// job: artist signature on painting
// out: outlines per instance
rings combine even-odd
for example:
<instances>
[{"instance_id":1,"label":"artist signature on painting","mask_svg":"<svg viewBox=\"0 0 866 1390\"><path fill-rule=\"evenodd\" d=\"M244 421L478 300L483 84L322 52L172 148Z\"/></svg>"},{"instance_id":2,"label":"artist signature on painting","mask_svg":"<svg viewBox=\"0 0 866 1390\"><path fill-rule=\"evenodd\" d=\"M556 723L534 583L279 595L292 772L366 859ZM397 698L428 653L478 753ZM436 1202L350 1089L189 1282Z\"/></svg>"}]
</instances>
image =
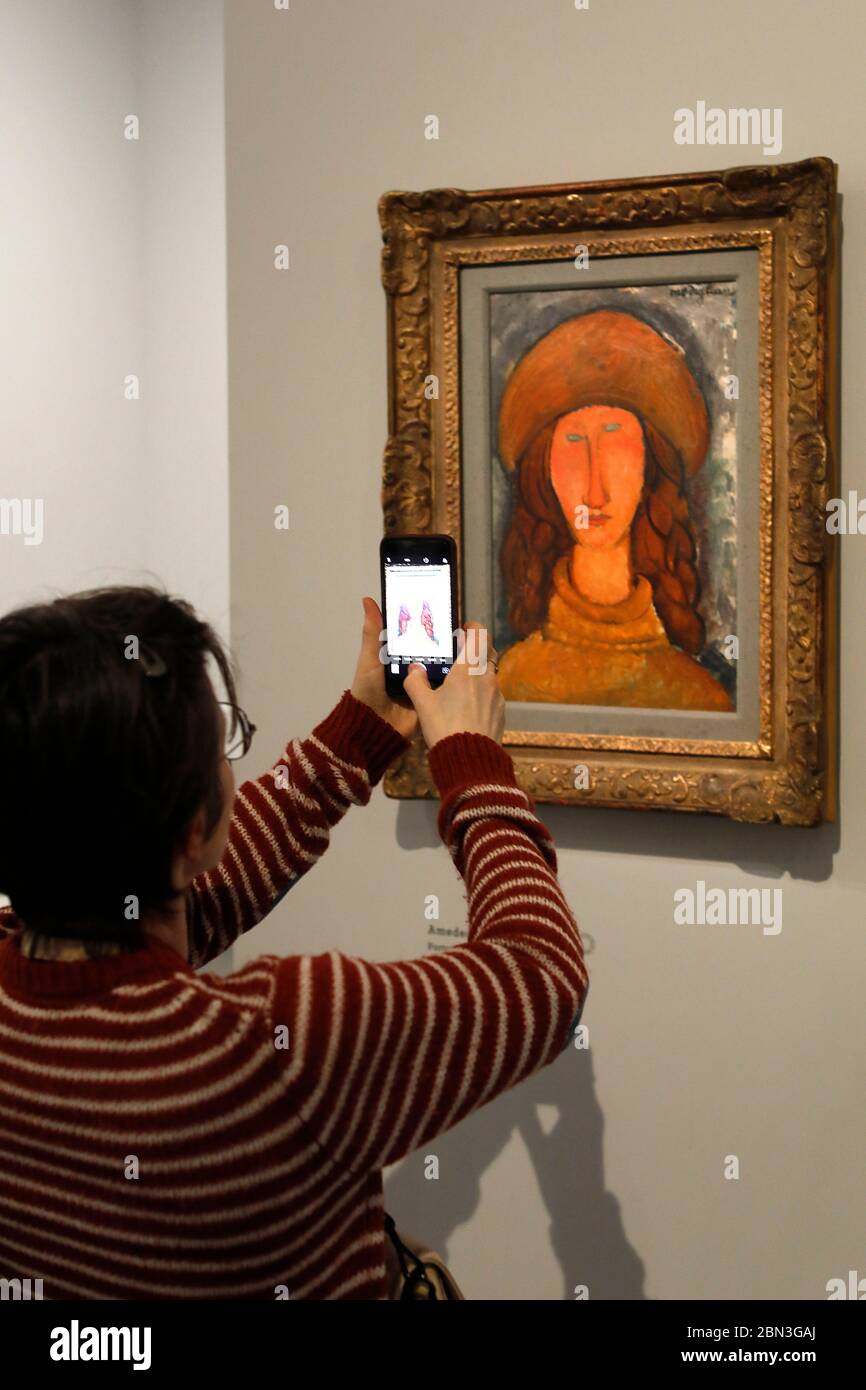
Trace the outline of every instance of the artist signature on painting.
<instances>
[{"instance_id":1,"label":"artist signature on painting","mask_svg":"<svg viewBox=\"0 0 866 1390\"><path fill-rule=\"evenodd\" d=\"M709 294L734 299L736 295L736 289L734 285L720 284L704 284L692 285L670 286L670 297L680 297L685 298L690 297L697 298L703 301Z\"/></svg>"}]
</instances>

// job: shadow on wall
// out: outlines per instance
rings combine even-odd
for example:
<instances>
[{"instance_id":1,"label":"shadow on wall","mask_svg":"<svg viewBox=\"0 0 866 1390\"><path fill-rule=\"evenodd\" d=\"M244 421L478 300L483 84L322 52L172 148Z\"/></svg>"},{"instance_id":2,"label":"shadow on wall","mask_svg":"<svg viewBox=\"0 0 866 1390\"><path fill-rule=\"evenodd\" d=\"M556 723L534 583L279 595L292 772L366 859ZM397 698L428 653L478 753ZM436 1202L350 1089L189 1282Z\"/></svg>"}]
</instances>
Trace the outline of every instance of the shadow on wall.
<instances>
[{"instance_id":1,"label":"shadow on wall","mask_svg":"<svg viewBox=\"0 0 866 1390\"><path fill-rule=\"evenodd\" d=\"M595 1092L591 1050L568 1049L555 1063L502 1095L409 1156L385 1177L385 1205L400 1229L432 1246L449 1263L449 1241L454 1231L471 1219L480 1205L482 1176L517 1132L526 1144L549 1216L548 1238L562 1271L563 1299L574 1300L576 1285L587 1285L591 1301L644 1299L645 1266L625 1236L618 1201L605 1187L603 1168L603 1116ZM510 1270L505 1281L516 1299L532 1297L521 1262L521 1215L517 1204L509 1212L496 1212L497 1220L514 1224ZM454 1265L453 1272L467 1300L490 1299L489 1287L477 1287L478 1278ZM553 1105L559 1116L550 1133L544 1133L538 1118L539 1105ZM440 1178L434 1182L424 1177L424 1157L435 1152L440 1162Z\"/></svg>"},{"instance_id":2,"label":"shadow on wall","mask_svg":"<svg viewBox=\"0 0 866 1390\"><path fill-rule=\"evenodd\" d=\"M602 1140L604 1120L595 1092L592 1051L569 1049L552 1065L502 1095L402 1161L385 1178L385 1205L401 1230L433 1247L449 1262L449 1242L455 1230L469 1221L479 1207L482 1176L517 1132L526 1144L550 1218L549 1240L561 1267L564 1299L574 1299L575 1285L587 1285L591 1300L644 1300L645 1266L625 1235L617 1198L605 1189ZM830 877L840 841L840 823L808 829L736 823L722 818L591 808L565 808L539 803L535 809L552 834L558 850L671 858L671 830L676 829L676 859L735 864L750 874L821 882ZM397 841L404 850L441 845L430 803L401 803L397 819ZM504 1221L514 1220L513 1273L507 1281L520 1299L531 1295L521 1271L520 1213L517 1207L496 1216ZM455 1267L454 1274L468 1300L490 1298L489 1289L471 1287L472 1277ZM433 1152L439 1158L441 1175L433 1188L424 1175L424 1154ZM559 1118L549 1134L540 1127L538 1105L554 1106ZM597 937L603 925L588 922L574 902L570 903L583 932Z\"/></svg>"},{"instance_id":3,"label":"shadow on wall","mask_svg":"<svg viewBox=\"0 0 866 1390\"><path fill-rule=\"evenodd\" d=\"M841 811L835 823L827 822L813 828L737 822L721 816L682 813L671 811L642 811L626 808L566 807L537 803L535 811L552 835L559 850L622 854L652 859L698 861L703 864L732 864L748 874L773 879L788 873L793 880L821 882L830 879L841 839ZM570 905L581 922L574 903Z\"/></svg>"}]
</instances>

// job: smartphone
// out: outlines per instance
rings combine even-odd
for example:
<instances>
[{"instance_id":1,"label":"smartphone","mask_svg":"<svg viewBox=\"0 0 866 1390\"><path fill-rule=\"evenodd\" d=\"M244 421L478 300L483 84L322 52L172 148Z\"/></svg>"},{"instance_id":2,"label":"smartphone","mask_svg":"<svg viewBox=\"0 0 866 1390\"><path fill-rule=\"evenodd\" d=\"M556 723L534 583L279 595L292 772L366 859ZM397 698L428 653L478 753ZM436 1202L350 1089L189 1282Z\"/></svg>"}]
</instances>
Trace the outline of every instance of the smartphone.
<instances>
[{"instance_id":1,"label":"smartphone","mask_svg":"<svg viewBox=\"0 0 866 1390\"><path fill-rule=\"evenodd\" d=\"M459 627L456 544L452 537L442 534L415 534L383 539L380 544L380 565L385 646L382 652L386 690L390 698L411 708L411 702L402 687L412 662L424 664L431 687L438 687L443 683L457 656L457 631Z\"/></svg>"}]
</instances>

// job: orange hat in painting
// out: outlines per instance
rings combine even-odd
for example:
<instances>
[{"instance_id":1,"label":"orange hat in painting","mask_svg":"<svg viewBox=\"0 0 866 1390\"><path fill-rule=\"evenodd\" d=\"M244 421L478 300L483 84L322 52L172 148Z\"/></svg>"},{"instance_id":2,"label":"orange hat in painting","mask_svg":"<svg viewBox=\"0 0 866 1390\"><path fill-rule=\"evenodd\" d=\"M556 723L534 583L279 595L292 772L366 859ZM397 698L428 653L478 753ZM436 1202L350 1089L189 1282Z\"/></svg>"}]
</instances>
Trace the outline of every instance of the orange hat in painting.
<instances>
[{"instance_id":1,"label":"orange hat in painting","mask_svg":"<svg viewBox=\"0 0 866 1390\"><path fill-rule=\"evenodd\" d=\"M709 420L704 398L681 349L637 317L625 312L601 310L568 319L542 337L521 359L507 381L500 408L499 457L506 470L511 471L538 432L560 416L587 405L604 404L632 410L646 420L680 452L687 473L694 473L703 465L709 442Z\"/></svg>"}]
</instances>

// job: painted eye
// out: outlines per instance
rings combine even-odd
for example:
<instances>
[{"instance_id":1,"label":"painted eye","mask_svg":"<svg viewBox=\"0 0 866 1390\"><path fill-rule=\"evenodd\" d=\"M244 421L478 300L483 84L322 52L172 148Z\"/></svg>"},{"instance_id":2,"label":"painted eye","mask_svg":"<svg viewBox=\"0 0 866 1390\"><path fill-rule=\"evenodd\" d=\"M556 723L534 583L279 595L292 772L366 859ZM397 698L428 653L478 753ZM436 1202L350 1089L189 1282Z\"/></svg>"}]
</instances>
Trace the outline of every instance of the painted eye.
<instances>
[{"instance_id":1,"label":"painted eye","mask_svg":"<svg viewBox=\"0 0 866 1390\"><path fill-rule=\"evenodd\" d=\"M585 440L586 436L579 434L567 434L566 437L568 441L572 441L576 442Z\"/></svg>"},{"instance_id":2,"label":"painted eye","mask_svg":"<svg viewBox=\"0 0 866 1390\"><path fill-rule=\"evenodd\" d=\"M621 424L618 422L612 422L604 424L603 429L606 431L615 431L621 429Z\"/></svg>"}]
</instances>

